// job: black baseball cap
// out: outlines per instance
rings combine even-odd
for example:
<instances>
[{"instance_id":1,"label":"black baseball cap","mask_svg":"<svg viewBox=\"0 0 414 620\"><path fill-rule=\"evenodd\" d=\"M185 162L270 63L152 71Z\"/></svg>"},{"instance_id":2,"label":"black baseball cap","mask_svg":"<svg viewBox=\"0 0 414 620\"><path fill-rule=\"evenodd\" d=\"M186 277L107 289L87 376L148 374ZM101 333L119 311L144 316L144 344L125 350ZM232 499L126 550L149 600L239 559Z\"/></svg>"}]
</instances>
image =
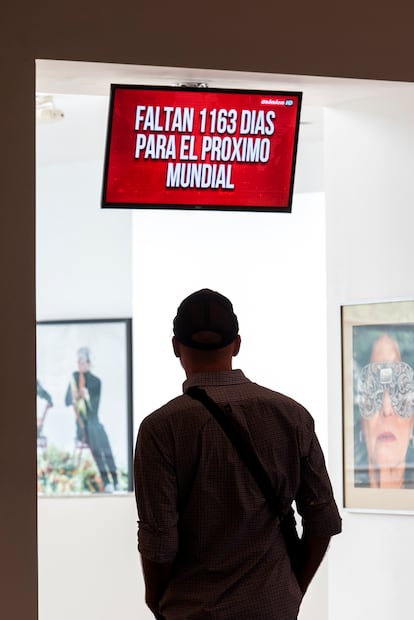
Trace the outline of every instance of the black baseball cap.
<instances>
[{"instance_id":1,"label":"black baseball cap","mask_svg":"<svg viewBox=\"0 0 414 620\"><path fill-rule=\"evenodd\" d=\"M238 334L239 328L237 317L234 312L232 304L229 299L217 292L210 289L203 289L193 293L183 300L178 309L173 324L173 332L178 341L187 347L206 351L219 349L232 343Z\"/></svg>"}]
</instances>

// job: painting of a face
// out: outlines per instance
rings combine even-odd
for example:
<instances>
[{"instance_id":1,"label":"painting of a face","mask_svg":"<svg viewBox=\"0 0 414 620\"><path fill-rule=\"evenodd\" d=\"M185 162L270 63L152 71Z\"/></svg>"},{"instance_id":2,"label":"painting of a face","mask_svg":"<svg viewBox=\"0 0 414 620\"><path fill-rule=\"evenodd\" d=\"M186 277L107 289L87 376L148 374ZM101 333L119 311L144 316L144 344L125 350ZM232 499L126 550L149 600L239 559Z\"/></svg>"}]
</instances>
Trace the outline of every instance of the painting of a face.
<instances>
[{"instance_id":1,"label":"painting of a face","mask_svg":"<svg viewBox=\"0 0 414 620\"><path fill-rule=\"evenodd\" d=\"M365 440L370 465L377 468L396 468L404 466L409 443L413 430L413 416L401 417L392 402L390 390L384 378L383 393L381 403L372 416L362 418L362 428ZM373 347L370 360L371 364L386 362L392 363L402 361L397 341L385 334L376 341ZM383 371L385 376L388 369L384 367ZM393 367L390 363L390 372Z\"/></svg>"}]
</instances>

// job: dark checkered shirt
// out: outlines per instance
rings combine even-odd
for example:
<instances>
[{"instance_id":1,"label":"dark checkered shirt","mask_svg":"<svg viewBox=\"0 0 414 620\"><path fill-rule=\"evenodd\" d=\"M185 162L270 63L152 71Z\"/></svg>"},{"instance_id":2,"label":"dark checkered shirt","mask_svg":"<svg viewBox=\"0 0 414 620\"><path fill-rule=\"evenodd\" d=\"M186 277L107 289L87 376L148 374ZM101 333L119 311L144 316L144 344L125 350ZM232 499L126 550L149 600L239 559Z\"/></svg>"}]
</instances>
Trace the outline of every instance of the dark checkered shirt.
<instances>
[{"instance_id":1,"label":"dark checkered shirt","mask_svg":"<svg viewBox=\"0 0 414 620\"><path fill-rule=\"evenodd\" d=\"M190 386L202 386L219 405L231 404L232 414L246 431L285 509L295 500L305 528L311 535L330 536L341 532L341 520L335 503L322 452L314 430L313 419L305 409L290 398L250 382L240 370L196 374L184 383L184 393L147 417L140 426L135 453L135 483L139 518L138 547L142 556L159 563L174 561L173 575L161 601L160 610L167 620L292 620L296 618L301 600L301 593L290 566L277 518L271 512L259 488L222 429L204 406L185 394Z\"/></svg>"}]
</instances>

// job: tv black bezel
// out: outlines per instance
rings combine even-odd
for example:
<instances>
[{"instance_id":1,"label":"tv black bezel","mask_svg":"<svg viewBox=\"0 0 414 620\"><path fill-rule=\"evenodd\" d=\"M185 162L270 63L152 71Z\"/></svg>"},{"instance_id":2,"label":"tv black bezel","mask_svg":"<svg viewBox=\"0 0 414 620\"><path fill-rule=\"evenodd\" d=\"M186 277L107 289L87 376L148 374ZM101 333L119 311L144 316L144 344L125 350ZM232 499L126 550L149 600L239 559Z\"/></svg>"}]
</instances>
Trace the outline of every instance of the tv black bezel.
<instances>
[{"instance_id":1,"label":"tv black bezel","mask_svg":"<svg viewBox=\"0 0 414 620\"><path fill-rule=\"evenodd\" d=\"M291 213L294 189L301 109L303 93L301 91L283 90L241 89L236 88L218 87L213 88L197 86L177 85L111 84L104 160L102 193L101 198L101 208L121 209L168 210L183 210L255 212L276 212ZM108 179L108 172L111 141L115 93L119 89L138 90L151 90L165 92L171 91L202 92L225 94L237 94L244 95L259 94L265 97L290 96L298 98L297 114L290 174L290 185L287 205L265 206L261 205L253 206L230 205L184 204L157 203L123 202L110 202L106 200L106 194Z\"/></svg>"}]
</instances>

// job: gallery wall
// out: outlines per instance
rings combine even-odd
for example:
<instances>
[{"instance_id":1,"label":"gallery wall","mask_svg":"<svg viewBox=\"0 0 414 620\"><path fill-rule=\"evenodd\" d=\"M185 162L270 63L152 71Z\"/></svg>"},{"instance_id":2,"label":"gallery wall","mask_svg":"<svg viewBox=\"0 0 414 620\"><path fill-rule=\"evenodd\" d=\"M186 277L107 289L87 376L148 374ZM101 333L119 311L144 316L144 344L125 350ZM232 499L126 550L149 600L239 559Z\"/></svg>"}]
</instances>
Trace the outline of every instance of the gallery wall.
<instances>
[{"instance_id":1,"label":"gallery wall","mask_svg":"<svg viewBox=\"0 0 414 620\"><path fill-rule=\"evenodd\" d=\"M340 305L414 298L412 267L414 263L414 248L412 240L414 192L412 178L414 167L414 124L412 116L414 101L414 87L410 84L404 94L366 99L328 109L325 114L325 180L327 227L328 363L329 462L336 489L342 489L341 358ZM413 515L354 512L346 509L343 513L343 533L330 557L329 600L329 619L338 620L373 618L384 620L395 617L405 620L412 619L412 588L411 569L414 550Z\"/></svg>"},{"instance_id":2,"label":"gallery wall","mask_svg":"<svg viewBox=\"0 0 414 620\"><path fill-rule=\"evenodd\" d=\"M298 152L298 183L291 215L284 214L141 211L136 213L99 209L103 161L84 158L72 162L70 146L63 124L38 127L37 208L37 320L98 319L131 316L133 320L133 353L134 437L143 416L180 392L184 374L171 349L171 324L179 301L190 291L207 285L223 291L233 299L241 327L243 346L234 366L243 368L250 378L294 396L313 412L322 445L327 452L327 424L326 401L326 371L325 310L326 306L324 197L321 192L302 191L315 186L315 176L321 181L323 165L320 144ZM111 620L117 613L126 619L152 617L144 605L143 586L136 545L136 509L132 495L107 497L39 498L39 615L42 620L70 620L75 613L80 620L99 615L102 620ZM317 610L320 620L327 619L327 566L323 568L313 584L300 618L312 619ZM93 135L86 137L79 127L84 153L90 153L89 140L99 141L106 128L105 116L99 117L103 102L96 97L96 109L89 112L95 123ZM59 393L43 432L48 436L48 424L64 413ZM91 593L90 574L99 585L99 597ZM311 370L308 355L299 355L304 346L313 353ZM304 313L303 300L313 296L314 302ZM67 589L76 574L76 592ZM71 107L65 107L67 123L71 122ZM101 418L107 429L109 420Z\"/></svg>"},{"instance_id":3,"label":"gallery wall","mask_svg":"<svg viewBox=\"0 0 414 620\"><path fill-rule=\"evenodd\" d=\"M268 214L209 214L176 212L102 213L98 208L101 163L97 161L44 166L38 170L38 263L39 318L73 318L120 315L130 311L134 318L134 385L135 433L141 418L165 400L176 395L184 375L170 349L171 319L182 296L205 283L223 289L234 299L242 326L243 346L237 362L250 377L296 396L315 414L338 501L342 503L342 434L340 304L410 298L413 255L411 239L413 191L411 181L414 129L410 111L414 102L413 87L393 98L373 97L325 109L324 135L326 204L327 288L324 279L325 250L324 209L320 194L297 194L291 216L274 215L270 227ZM127 619L139 610L140 617L150 616L143 605L143 587L135 545L135 507L132 497L39 501L40 620L99 612L103 619L120 610ZM328 558L303 607L300 617L342 620L374 617L385 620L394 615L409 620L411 615L410 584L412 515L342 511L344 533L333 541ZM92 570L104 588L98 602L90 596L87 576ZM76 596L61 607L68 581L75 570L79 578ZM315 351L322 351L328 350L327 386L330 406L319 408L325 393L326 359L315 362ZM96 278L81 284L76 274L83 271L91 256ZM328 297L328 342L319 340L325 329L325 293ZM111 271L104 256L102 263L97 257L111 243ZM56 225L64 230L68 244L56 244ZM162 385L152 383L148 367L165 377ZM47 282L58 283L64 273L62 293L57 296ZM257 322L258 300L264 300L263 321ZM92 229L100 230L95 240L85 233ZM66 251L76 237L77 253ZM378 588L378 581L386 579L387 587ZM239 268L237 278L232 271L235 263ZM116 290L118 294L108 296L106 290ZM46 260L50 250L55 260ZM72 295L81 286L82 295Z\"/></svg>"}]
</instances>

